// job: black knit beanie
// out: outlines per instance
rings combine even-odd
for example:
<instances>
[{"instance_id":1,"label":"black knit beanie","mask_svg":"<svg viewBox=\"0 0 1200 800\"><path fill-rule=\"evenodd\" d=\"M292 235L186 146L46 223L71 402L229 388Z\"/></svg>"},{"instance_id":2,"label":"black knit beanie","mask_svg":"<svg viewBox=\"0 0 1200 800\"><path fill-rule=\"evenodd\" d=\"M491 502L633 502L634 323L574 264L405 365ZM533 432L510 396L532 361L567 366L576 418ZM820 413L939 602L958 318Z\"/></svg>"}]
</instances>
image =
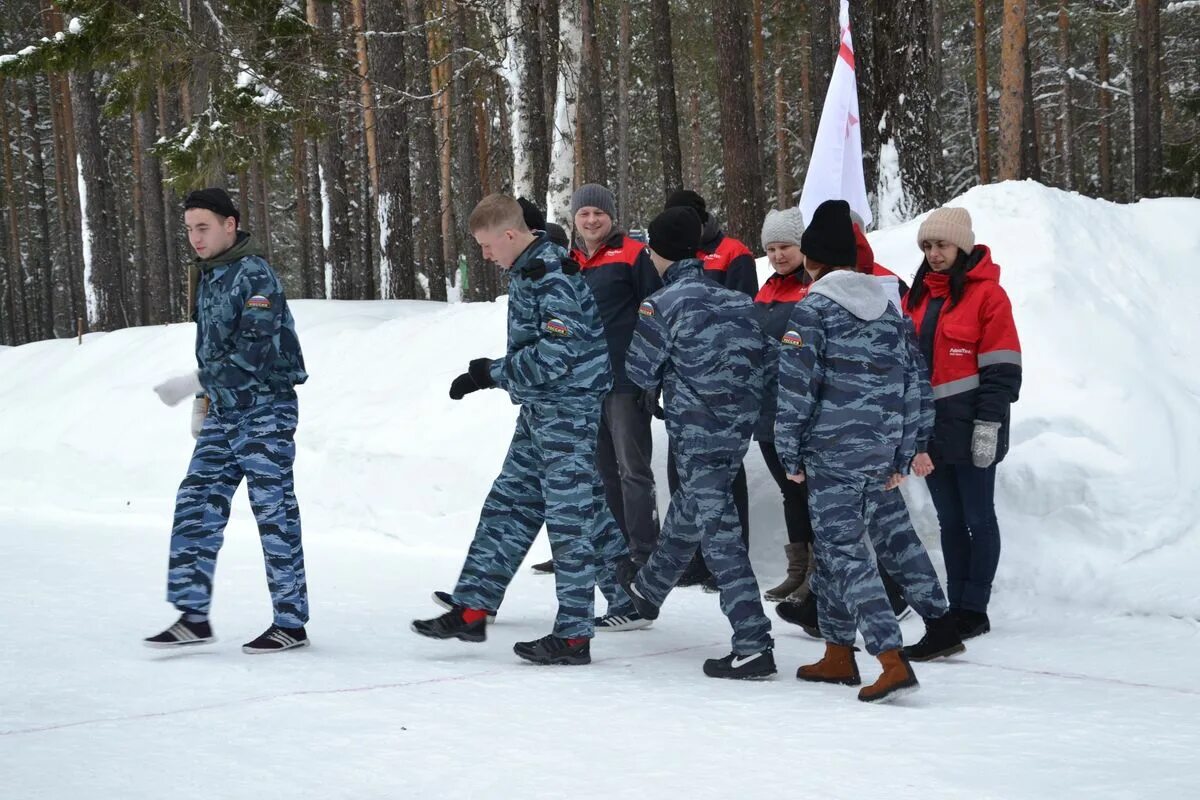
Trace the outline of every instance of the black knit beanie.
<instances>
[{"instance_id":1,"label":"black knit beanie","mask_svg":"<svg viewBox=\"0 0 1200 800\"><path fill-rule=\"evenodd\" d=\"M184 210L197 208L209 210L221 216L234 218L236 222L240 223L240 213L227 193L222 188L207 188L205 189L192 191L184 198Z\"/></svg>"},{"instance_id":2,"label":"black knit beanie","mask_svg":"<svg viewBox=\"0 0 1200 800\"><path fill-rule=\"evenodd\" d=\"M672 193L666 201L665 208L680 207L689 207L696 211L702 224L707 223L710 217L706 207L706 201L697 192L686 189L679 189Z\"/></svg>"},{"instance_id":3,"label":"black knit beanie","mask_svg":"<svg viewBox=\"0 0 1200 800\"><path fill-rule=\"evenodd\" d=\"M676 206L667 209L656 216L649 226L649 247L661 257L673 262L696 257L701 241L702 224L696 210L688 206Z\"/></svg>"},{"instance_id":4,"label":"black knit beanie","mask_svg":"<svg viewBox=\"0 0 1200 800\"><path fill-rule=\"evenodd\" d=\"M801 249L805 256L830 267L855 267L857 260L857 245L848 203L843 200L827 200L817 207L801 238Z\"/></svg>"}]
</instances>

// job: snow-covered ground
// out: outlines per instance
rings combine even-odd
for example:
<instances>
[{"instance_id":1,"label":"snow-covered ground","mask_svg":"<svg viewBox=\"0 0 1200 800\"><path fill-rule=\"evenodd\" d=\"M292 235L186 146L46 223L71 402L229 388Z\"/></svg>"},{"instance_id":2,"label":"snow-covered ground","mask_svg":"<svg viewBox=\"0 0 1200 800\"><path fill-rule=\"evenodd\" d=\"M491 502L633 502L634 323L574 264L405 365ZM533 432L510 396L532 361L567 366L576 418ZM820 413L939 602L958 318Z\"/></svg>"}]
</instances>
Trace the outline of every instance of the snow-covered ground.
<instances>
[{"instance_id":1,"label":"snow-covered ground","mask_svg":"<svg viewBox=\"0 0 1200 800\"><path fill-rule=\"evenodd\" d=\"M510 644L547 632L554 605L552 582L521 570L485 645L430 642L408 632L410 618L438 614L427 594L452 586L484 496L504 454L515 410L497 391L449 402L447 385L470 358L498 353L503 343L504 306L296 301L294 308L312 379L302 390L297 475L313 611L311 649L263 659L244 656L238 646L269 624L269 605L253 520L240 492L220 562L213 619L220 642L202 651L164 655L137 642L174 618L162 599L172 501L192 449L186 409L161 407L149 386L191 366L191 325L134 329L0 351L0 798L246 798L277 795L322 798L748 797L789 795L979 798L1199 798L1200 675L1200 532L1194 520L1200 476L1192 451L1200 440L1200 380L1188 345L1200 339L1200 201L1167 199L1120 207L1023 183L977 188L963 197L1015 303L1025 354L1025 390L1014 412L1014 448L1001 470L998 505L1005 544L993 608L994 631L953 661L917 666L923 691L892 706L864 707L849 689L798 684L793 669L820 653L820 645L782 622L776 628L780 679L756 685L704 679L700 661L728 651L728 628L713 596L679 589L653 629L597 638L592 667L550 669L519 663ZM749 456L754 561L764 585L780 576L784 536L777 492L754 450ZM871 235L879 260L907 277L919 262L913 223ZM936 549L936 527L922 486L908 491L923 536ZM657 427L656 467L662 477L665 436ZM549 555L541 538L527 563ZM906 637L920 636L920 621L907 620ZM864 678L878 670L863 656Z\"/></svg>"}]
</instances>

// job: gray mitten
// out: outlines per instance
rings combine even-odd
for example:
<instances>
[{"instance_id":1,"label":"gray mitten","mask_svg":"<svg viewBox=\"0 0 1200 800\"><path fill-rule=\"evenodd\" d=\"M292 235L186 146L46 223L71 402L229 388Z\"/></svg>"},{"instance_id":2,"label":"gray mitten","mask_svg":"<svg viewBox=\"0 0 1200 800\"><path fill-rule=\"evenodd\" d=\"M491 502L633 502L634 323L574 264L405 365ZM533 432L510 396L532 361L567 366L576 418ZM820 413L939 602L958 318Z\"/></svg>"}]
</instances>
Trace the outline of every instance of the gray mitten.
<instances>
[{"instance_id":1,"label":"gray mitten","mask_svg":"<svg viewBox=\"0 0 1200 800\"><path fill-rule=\"evenodd\" d=\"M975 420L971 444L972 460L974 465L979 468L988 468L995 462L997 453L999 432L1002 423Z\"/></svg>"}]
</instances>

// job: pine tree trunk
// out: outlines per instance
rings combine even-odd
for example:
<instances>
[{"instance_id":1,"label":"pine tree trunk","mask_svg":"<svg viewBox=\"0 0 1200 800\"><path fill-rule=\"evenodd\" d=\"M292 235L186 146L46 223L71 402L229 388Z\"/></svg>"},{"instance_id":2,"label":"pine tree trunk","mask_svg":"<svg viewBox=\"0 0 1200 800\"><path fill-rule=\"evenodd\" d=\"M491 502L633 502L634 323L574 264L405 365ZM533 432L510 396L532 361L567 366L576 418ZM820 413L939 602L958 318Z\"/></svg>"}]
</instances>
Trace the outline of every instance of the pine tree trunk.
<instances>
[{"instance_id":1,"label":"pine tree trunk","mask_svg":"<svg viewBox=\"0 0 1200 800\"><path fill-rule=\"evenodd\" d=\"M27 269L21 247L21 228L19 220L19 210L24 204L23 193L15 173L10 130L19 136L19 112L11 115L8 108L9 81L0 75L0 145L3 149L3 167L4 171L6 218L8 229L9 291L16 344L32 341L32 326L28 317L28 308L25 295Z\"/></svg>"},{"instance_id":2,"label":"pine tree trunk","mask_svg":"<svg viewBox=\"0 0 1200 800\"><path fill-rule=\"evenodd\" d=\"M326 222L326 211L319 165L319 145L312 137L306 137L305 148L306 177L308 182L308 193L311 222L310 241L311 297L315 299L325 299L329 296L327 270L328 258L326 250L324 229Z\"/></svg>"},{"instance_id":3,"label":"pine tree trunk","mask_svg":"<svg viewBox=\"0 0 1200 800\"><path fill-rule=\"evenodd\" d=\"M753 81L753 107L756 130L760 138L760 144L765 150L766 140L765 106L764 45L763 0L752 0L751 24L750 28L751 40L751 58ZM768 163L764 152L759 155L763 163L763 174L766 175Z\"/></svg>"},{"instance_id":4,"label":"pine tree trunk","mask_svg":"<svg viewBox=\"0 0 1200 800\"><path fill-rule=\"evenodd\" d=\"M814 80L812 68L814 57L810 27L802 26L799 33L800 82L801 94L800 110L801 132L801 146L805 171L810 160L815 134L815 120L816 106L814 98ZM809 0L799 0L799 12L802 19L811 17L809 10Z\"/></svg>"},{"instance_id":5,"label":"pine tree trunk","mask_svg":"<svg viewBox=\"0 0 1200 800\"><path fill-rule=\"evenodd\" d=\"M292 183L295 194L295 204L298 236L297 257L300 289L298 298L311 298L313 293L312 253L311 248L312 230L312 219L309 204L306 157L306 148L304 129L300 124L294 124L292 134Z\"/></svg>"},{"instance_id":6,"label":"pine tree trunk","mask_svg":"<svg viewBox=\"0 0 1200 800\"><path fill-rule=\"evenodd\" d=\"M690 113L691 141L691 154L689 176L689 185L694 191L701 192L703 176L703 154L702 127L700 117L700 94L698 88L692 88L689 107Z\"/></svg>"},{"instance_id":7,"label":"pine tree trunk","mask_svg":"<svg viewBox=\"0 0 1200 800\"><path fill-rule=\"evenodd\" d=\"M181 256L182 231L181 222L181 199L173 188L163 181L161 185L160 200L163 215L164 241L166 260L163 266L168 298L168 310L165 321L176 321L189 318L190 311L183 311L186 300L186 289L184 285L186 270L182 269ZM176 113L175 99L161 80L157 86L158 136L165 139L169 133L178 130L179 117ZM160 161L159 168L161 178L162 169Z\"/></svg>"},{"instance_id":8,"label":"pine tree trunk","mask_svg":"<svg viewBox=\"0 0 1200 800\"><path fill-rule=\"evenodd\" d=\"M75 331L77 318L83 315L82 282L76 280L76 273L81 274L81 249L78 242L78 229L73 223L77 201L78 183L72 183L70 163L73 159L68 147L67 130L71 124L65 110L69 92L64 76L51 74L49 78L48 94L53 134L57 223L56 250L54 260L55 279L56 295L56 329L59 336L71 336ZM44 14L47 31L53 36L53 15Z\"/></svg>"},{"instance_id":9,"label":"pine tree trunk","mask_svg":"<svg viewBox=\"0 0 1200 800\"><path fill-rule=\"evenodd\" d=\"M266 160L266 138L262 123L258 124L256 135L260 156L254 160L252 172L252 189L258 209L256 233L260 244L264 250L269 263L273 261L272 228L270 213L269 170Z\"/></svg>"},{"instance_id":10,"label":"pine tree trunk","mask_svg":"<svg viewBox=\"0 0 1200 800\"><path fill-rule=\"evenodd\" d=\"M927 44L928 0L902 0L891 13L877 15L874 26L873 48L875 83L873 96L876 113L880 115L878 143L882 146L891 142L899 158L900 181L905 196L894 208L880 208L881 225L890 219L903 220L937 204L937 194L934 189L933 161L930 156L929 124L925 111L932 106L929 87L930 49Z\"/></svg>"},{"instance_id":11,"label":"pine tree trunk","mask_svg":"<svg viewBox=\"0 0 1200 800\"><path fill-rule=\"evenodd\" d=\"M454 20L451 44L454 55L454 93L459 100L455 110L454 130L455 138L455 167L456 179L453 193L456 215L464 228L470 214L483 197L480 186L473 101L468 103L475 74L468 74L467 32L469 28L466 1L453 0ZM481 252L468 231L461 254L466 264L467 285L464 299L476 301L492 300L487 273L489 265L484 262ZM536 18L528 18L528 26L536 31ZM540 85L530 92L543 96ZM531 121L540 126L542 119L536 117ZM540 81L541 66L538 58L537 73Z\"/></svg>"},{"instance_id":12,"label":"pine tree trunk","mask_svg":"<svg viewBox=\"0 0 1200 800\"><path fill-rule=\"evenodd\" d=\"M789 167L784 73L785 67L784 45L785 39L782 28L783 0L774 0L772 16L775 30L773 37L774 93L775 175L776 197L776 205L780 210L791 206L792 177Z\"/></svg>"},{"instance_id":13,"label":"pine tree trunk","mask_svg":"<svg viewBox=\"0 0 1200 800\"><path fill-rule=\"evenodd\" d=\"M451 84L451 68L447 51L448 44L441 25L429 25L427 36L431 65L431 83L436 120L436 135L440 169L441 231L442 257L452 284L456 281L457 250L454 226L454 206L451 200L452 152L450 125L450 110L455 101ZM453 0L436 0L441 6L441 13L446 13L446 5Z\"/></svg>"},{"instance_id":14,"label":"pine tree trunk","mask_svg":"<svg viewBox=\"0 0 1200 800\"><path fill-rule=\"evenodd\" d=\"M148 311L146 307L148 261L146 251L146 234L144 208L144 185L143 154L145 150L139 112L134 108L130 113L131 147L133 174L132 186L133 202L130 212L134 222L134 239L133 264L128 276L128 301L127 306L130 316L130 322L135 325L146 325L148 318Z\"/></svg>"},{"instance_id":15,"label":"pine tree trunk","mask_svg":"<svg viewBox=\"0 0 1200 800\"><path fill-rule=\"evenodd\" d=\"M1041 141L1042 127L1035 106L1032 79L1032 66L1028 39L1027 37L1024 46L1024 80L1022 126L1021 178L1042 181L1041 155L1042 150ZM1027 27L1024 34L1028 37Z\"/></svg>"},{"instance_id":16,"label":"pine tree trunk","mask_svg":"<svg viewBox=\"0 0 1200 800\"><path fill-rule=\"evenodd\" d=\"M427 37L424 33L425 13L422 0L404 0L410 34L407 38L409 65L410 91L415 97L410 120L411 145L414 150L413 195L419 270L428 280L428 298L437 301L446 301L446 268L439 239L441 230L441 209L439 163L433 119L434 107L428 98L432 95Z\"/></svg>"},{"instance_id":17,"label":"pine tree trunk","mask_svg":"<svg viewBox=\"0 0 1200 800\"><path fill-rule=\"evenodd\" d=\"M540 208L544 204L549 180L548 114L553 114L553 106L548 107L544 83L545 73L542 61L540 12L542 4L541 0L512 0L517 14L514 52L520 85L513 87L518 124L519 153L514 153L514 194L532 199Z\"/></svg>"},{"instance_id":18,"label":"pine tree trunk","mask_svg":"<svg viewBox=\"0 0 1200 800\"><path fill-rule=\"evenodd\" d=\"M671 192L683 186L682 162L673 51L672 46L671 12L668 0L650 0L650 15L654 23L651 27L653 69L657 107L657 116L661 155L663 200ZM692 185L698 192L700 183L693 181Z\"/></svg>"},{"instance_id":19,"label":"pine tree trunk","mask_svg":"<svg viewBox=\"0 0 1200 800\"><path fill-rule=\"evenodd\" d=\"M832 25L837 25L832 6L836 4L830 0L808 0L811 21L809 32L810 91L808 97L809 105L814 120L819 120L830 80L834 61L837 53L838 41L835 32L831 38L829 32ZM808 139L811 147L812 138ZM814 134L816 129L814 124L813 128Z\"/></svg>"},{"instance_id":20,"label":"pine tree trunk","mask_svg":"<svg viewBox=\"0 0 1200 800\"><path fill-rule=\"evenodd\" d=\"M27 137L30 143L29 174L29 189L32 193L30 205L30 231L34 254L31 262L37 275L37 299L39 327L36 331L37 337L43 339L53 338L56 334L56 320L55 297L60 290L56 283L49 215L49 200L41 128L41 113L36 76L26 80L26 112L24 116Z\"/></svg>"},{"instance_id":21,"label":"pine tree trunk","mask_svg":"<svg viewBox=\"0 0 1200 800\"><path fill-rule=\"evenodd\" d=\"M547 186L537 198L539 204L547 202L546 197L549 190L550 168L553 155L552 145L554 141L556 118L558 111L559 57L560 37L559 0L538 0L538 43L542 72L542 83L544 99L544 119L545 123L544 142L546 158ZM480 161L481 166L486 162ZM485 196L490 192L484 191ZM481 145L485 141L480 139Z\"/></svg>"},{"instance_id":22,"label":"pine tree trunk","mask_svg":"<svg viewBox=\"0 0 1200 800\"><path fill-rule=\"evenodd\" d=\"M928 168L931 176L929 206L940 205L945 198L943 152L941 123L945 120L942 100L944 88L942 63L943 45L943 0L928 0L930 8L930 23L927 36L928 56L928 91L930 98L930 113L924 115L926 133ZM864 119L872 118L864 113Z\"/></svg>"},{"instance_id":23,"label":"pine tree trunk","mask_svg":"<svg viewBox=\"0 0 1200 800\"><path fill-rule=\"evenodd\" d=\"M617 206L629 221L631 217L630 156L630 131L629 102L618 102L617 132L618 136L618 160L616 177L617 187ZM621 0L620 11L618 49L618 98L629 98L631 63L631 0Z\"/></svg>"},{"instance_id":24,"label":"pine tree trunk","mask_svg":"<svg viewBox=\"0 0 1200 800\"><path fill-rule=\"evenodd\" d=\"M763 187L761 153L752 107L753 94L744 89L752 81L748 40L748 15L744 0L712 0L713 30L718 56L718 73L726 222L725 228L732 237L750 241L759 230L764 216L762 191Z\"/></svg>"},{"instance_id":25,"label":"pine tree trunk","mask_svg":"<svg viewBox=\"0 0 1200 800\"><path fill-rule=\"evenodd\" d=\"M81 180L86 192L83 217L86 223L85 252L90 254L87 278L92 298L88 311L89 327L94 330L114 330L123 323L116 232L118 222L110 217L103 198L112 185L104 158L104 150L100 135L101 125L94 73L84 70L71 74L72 99L75 112L74 128L78 133L77 141Z\"/></svg>"},{"instance_id":26,"label":"pine tree trunk","mask_svg":"<svg viewBox=\"0 0 1200 800\"><path fill-rule=\"evenodd\" d=\"M1105 23L1101 23L1098 32L1097 55L1097 80L1101 87L1097 90L1099 111L1098 128L1098 166L1100 186L1100 196L1109 200L1113 197L1111 127L1110 118L1112 111L1112 92L1107 88L1110 77L1109 50L1109 32Z\"/></svg>"},{"instance_id":27,"label":"pine tree trunk","mask_svg":"<svg viewBox=\"0 0 1200 800\"><path fill-rule=\"evenodd\" d=\"M1060 0L1058 14L1059 50L1062 74L1061 81L1061 107L1062 145L1060 155L1063 161L1063 188L1070 190L1080 188L1075 166L1074 145L1075 128L1074 119L1074 102L1073 81L1071 74L1070 32L1067 0Z\"/></svg>"},{"instance_id":28,"label":"pine tree trunk","mask_svg":"<svg viewBox=\"0 0 1200 800\"><path fill-rule=\"evenodd\" d=\"M1025 0L1005 0L1001 53L1001 85L998 158L998 179L1003 180L1013 180L1022 178L1022 141L1026 77L1026 5Z\"/></svg>"},{"instance_id":29,"label":"pine tree trunk","mask_svg":"<svg viewBox=\"0 0 1200 800\"><path fill-rule=\"evenodd\" d=\"M578 0L581 11L581 57L579 139L582 145L581 181L585 183L608 184L608 166L604 148L605 132L601 83L603 76L597 39L596 0ZM622 214L625 210L618 208L618 215Z\"/></svg>"},{"instance_id":30,"label":"pine tree trunk","mask_svg":"<svg viewBox=\"0 0 1200 800\"><path fill-rule=\"evenodd\" d=\"M150 151L158 128L154 101L147 97L145 108L136 115L142 147L140 155L142 170L141 190L144 225L146 272L143 286L145 298L145 322L149 324L163 324L173 319L169 287L170 269L168 254L166 222L164 214L162 169L159 159Z\"/></svg>"},{"instance_id":31,"label":"pine tree trunk","mask_svg":"<svg viewBox=\"0 0 1200 800\"><path fill-rule=\"evenodd\" d=\"M1163 175L1163 144L1162 139L1164 99L1165 89L1162 76L1161 39L1161 3L1152 1L1147 4L1146 57L1147 62L1149 93L1149 138L1148 171L1149 193L1153 195L1159 193Z\"/></svg>"},{"instance_id":32,"label":"pine tree trunk","mask_svg":"<svg viewBox=\"0 0 1200 800\"><path fill-rule=\"evenodd\" d=\"M974 28L975 50L975 72L976 82L978 177L981 184L991 183L989 132L989 99L987 37L987 26L985 0L975 0L975 24Z\"/></svg>"}]
</instances>

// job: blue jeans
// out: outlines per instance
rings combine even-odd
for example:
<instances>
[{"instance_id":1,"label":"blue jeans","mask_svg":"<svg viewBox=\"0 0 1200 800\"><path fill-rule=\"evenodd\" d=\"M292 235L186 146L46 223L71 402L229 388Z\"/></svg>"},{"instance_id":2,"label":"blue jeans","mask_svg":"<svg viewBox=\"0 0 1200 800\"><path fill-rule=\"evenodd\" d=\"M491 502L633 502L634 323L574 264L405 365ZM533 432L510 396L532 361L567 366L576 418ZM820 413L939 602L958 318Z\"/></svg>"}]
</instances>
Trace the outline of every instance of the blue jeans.
<instances>
[{"instance_id":1,"label":"blue jeans","mask_svg":"<svg viewBox=\"0 0 1200 800\"><path fill-rule=\"evenodd\" d=\"M939 520L943 553L947 574L947 592L950 608L986 612L1001 550L1000 534L994 506L996 465L981 469L969 464L938 464L926 480Z\"/></svg>"}]
</instances>

